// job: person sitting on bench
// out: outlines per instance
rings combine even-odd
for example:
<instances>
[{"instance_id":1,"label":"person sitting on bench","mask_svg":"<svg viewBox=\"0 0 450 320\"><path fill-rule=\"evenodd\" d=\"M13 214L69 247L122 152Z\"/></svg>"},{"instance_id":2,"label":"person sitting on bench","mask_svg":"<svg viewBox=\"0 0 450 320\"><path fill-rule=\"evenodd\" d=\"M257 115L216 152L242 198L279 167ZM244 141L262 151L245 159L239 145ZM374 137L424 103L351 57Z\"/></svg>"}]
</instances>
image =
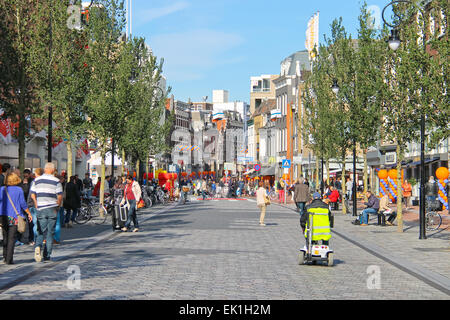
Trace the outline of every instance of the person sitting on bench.
<instances>
[{"instance_id":1,"label":"person sitting on bench","mask_svg":"<svg viewBox=\"0 0 450 320\"><path fill-rule=\"evenodd\" d=\"M386 194L380 199L379 214L378 212L379 218L379 223L380 225L380 221L382 226L386 225L393 226L393 223L396 218L397 214L396 212L392 210L389 206L389 198L387 194ZM385 218L389 213L389 217L387 222L385 224Z\"/></svg>"},{"instance_id":2,"label":"person sitting on bench","mask_svg":"<svg viewBox=\"0 0 450 320\"><path fill-rule=\"evenodd\" d=\"M361 216L360 217L360 225L363 226L368 226L369 214L378 214L379 206L379 200L371 191L367 191L366 194L367 199L368 197L368 202L365 203L366 207L362 212Z\"/></svg>"}]
</instances>

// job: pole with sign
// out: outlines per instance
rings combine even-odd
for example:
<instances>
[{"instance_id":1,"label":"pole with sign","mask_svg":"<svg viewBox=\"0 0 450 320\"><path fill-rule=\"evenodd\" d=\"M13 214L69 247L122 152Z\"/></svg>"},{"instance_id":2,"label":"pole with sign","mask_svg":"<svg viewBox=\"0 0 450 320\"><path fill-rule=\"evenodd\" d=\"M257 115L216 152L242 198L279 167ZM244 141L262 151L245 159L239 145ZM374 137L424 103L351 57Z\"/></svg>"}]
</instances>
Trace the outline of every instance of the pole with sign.
<instances>
[{"instance_id":1,"label":"pole with sign","mask_svg":"<svg viewBox=\"0 0 450 320\"><path fill-rule=\"evenodd\" d=\"M284 174L289 174L289 170L291 167L291 160L287 159L283 159L285 160L282 160L282 167L284 170ZM284 204L288 203L287 202L287 182L288 181L284 180L285 184L284 191Z\"/></svg>"}]
</instances>

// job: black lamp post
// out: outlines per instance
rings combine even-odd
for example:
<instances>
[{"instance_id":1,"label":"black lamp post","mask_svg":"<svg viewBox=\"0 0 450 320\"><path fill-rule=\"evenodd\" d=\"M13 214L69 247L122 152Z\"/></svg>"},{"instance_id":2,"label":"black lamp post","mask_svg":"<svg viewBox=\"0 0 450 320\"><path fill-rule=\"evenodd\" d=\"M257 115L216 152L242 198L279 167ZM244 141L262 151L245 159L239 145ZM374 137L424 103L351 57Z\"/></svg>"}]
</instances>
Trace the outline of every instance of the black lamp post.
<instances>
[{"instance_id":1,"label":"black lamp post","mask_svg":"<svg viewBox=\"0 0 450 320\"><path fill-rule=\"evenodd\" d=\"M423 112L421 112L421 130L420 134L421 138L421 145L420 178L420 212L419 216L420 226L420 234L419 239L426 239L425 220L425 173L425 116ZM388 43L390 50L396 51L400 47L401 41L399 35L399 31L398 27L403 23L398 15L396 15L399 19L396 25L392 25L387 23L384 17L387 8L396 4L403 3L415 5L412 1L406 0L397 0L393 1L386 5L382 12L382 19L386 25L392 28ZM423 38L423 46L424 54L426 54L426 42ZM423 10L416 6L416 9L422 13L422 17L426 18L425 17ZM424 90L422 87L422 93Z\"/></svg>"}]
</instances>

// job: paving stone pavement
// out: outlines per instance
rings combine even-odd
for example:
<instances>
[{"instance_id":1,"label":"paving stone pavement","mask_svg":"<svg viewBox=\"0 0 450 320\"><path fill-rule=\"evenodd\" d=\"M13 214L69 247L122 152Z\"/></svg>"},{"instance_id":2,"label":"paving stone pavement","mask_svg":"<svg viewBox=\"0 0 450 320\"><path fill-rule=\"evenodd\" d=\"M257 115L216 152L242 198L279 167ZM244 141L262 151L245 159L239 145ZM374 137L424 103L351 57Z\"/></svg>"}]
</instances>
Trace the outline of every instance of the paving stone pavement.
<instances>
[{"instance_id":1,"label":"paving stone pavement","mask_svg":"<svg viewBox=\"0 0 450 320\"><path fill-rule=\"evenodd\" d=\"M239 300L360 299L364 300L417 299L449 300L450 295L347 240L338 234L364 239L392 252L392 247L397 246L403 249L396 251L398 256L414 263L420 262L448 277L448 253L425 250L448 247L448 241L439 237L415 243L413 230L399 235L387 229L372 227L362 229L350 224L351 217L336 215L335 232L331 244L335 252L335 267L297 265L298 250L305 242L300 232L298 215L290 209L276 205L268 207L265 227L259 227L259 210L253 201L194 201L183 206L171 207L165 212L149 214L146 221L140 220L142 233L119 233L111 237L111 231L105 230L97 243L56 262L40 264L24 261L20 253L14 270L7 270L5 265L0 266L2 277L16 276L25 269L35 268L35 272L14 285L0 290L0 299L75 299L216 300ZM380 289L369 289L371 276L368 272L374 265L380 272ZM78 266L80 271L80 288L73 288L77 283L68 271L70 266ZM54 250L66 250L64 244ZM0 277L0 284L6 284L6 280Z\"/></svg>"}]
</instances>

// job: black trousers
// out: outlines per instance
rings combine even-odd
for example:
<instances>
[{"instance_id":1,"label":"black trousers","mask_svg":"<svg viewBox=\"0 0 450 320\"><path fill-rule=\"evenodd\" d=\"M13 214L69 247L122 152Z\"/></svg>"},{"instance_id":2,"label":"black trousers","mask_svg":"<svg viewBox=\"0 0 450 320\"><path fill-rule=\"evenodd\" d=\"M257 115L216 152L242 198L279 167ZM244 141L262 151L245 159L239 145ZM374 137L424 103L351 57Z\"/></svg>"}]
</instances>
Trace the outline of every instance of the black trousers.
<instances>
[{"instance_id":1,"label":"black trousers","mask_svg":"<svg viewBox=\"0 0 450 320\"><path fill-rule=\"evenodd\" d=\"M33 232L33 227L32 222L29 222L28 218L26 221L26 225L25 232L21 234L19 233L17 233L17 240L25 244L27 244L31 241L29 240L34 238L34 234L30 239L30 230L32 234Z\"/></svg>"},{"instance_id":2,"label":"black trousers","mask_svg":"<svg viewBox=\"0 0 450 320\"><path fill-rule=\"evenodd\" d=\"M7 221L4 221L8 219L4 219L3 224L2 226L3 242L3 258L5 262L5 263L9 264L13 263L13 258L16 239L17 233L17 226L12 226L8 225Z\"/></svg>"}]
</instances>

